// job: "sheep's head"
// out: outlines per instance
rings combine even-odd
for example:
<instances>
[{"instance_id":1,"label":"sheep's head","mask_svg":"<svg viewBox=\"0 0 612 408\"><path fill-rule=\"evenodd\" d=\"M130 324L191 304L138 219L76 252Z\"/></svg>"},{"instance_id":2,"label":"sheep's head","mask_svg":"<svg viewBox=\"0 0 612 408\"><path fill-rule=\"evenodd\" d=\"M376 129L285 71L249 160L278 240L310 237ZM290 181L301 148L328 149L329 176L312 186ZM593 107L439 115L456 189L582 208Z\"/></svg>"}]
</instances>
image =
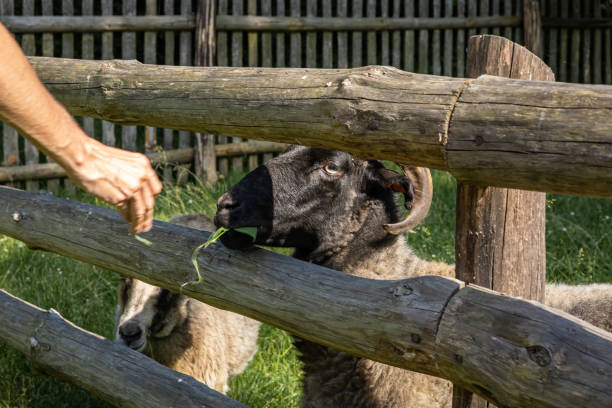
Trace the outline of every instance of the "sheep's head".
<instances>
[{"instance_id":1,"label":"sheep's head","mask_svg":"<svg viewBox=\"0 0 612 408\"><path fill-rule=\"evenodd\" d=\"M177 326L183 323L187 315L187 297L169 291L132 278L123 278L119 288L115 330L115 340L133 349L144 353L148 352L148 344L149 338L163 338L169 336Z\"/></svg>"},{"instance_id":2,"label":"sheep's head","mask_svg":"<svg viewBox=\"0 0 612 408\"><path fill-rule=\"evenodd\" d=\"M330 248L326 240L341 240L356 233L369 235L370 241L383 239L390 234L398 234L409 231L426 216L431 200L431 178L427 169L404 167L405 174L399 174L385 168L381 162L357 159L344 152L293 146L284 153L251 172L219 199L215 225L229 228L258 227L256 243L264 245L292 247L305 251ZM233 249L243 247L251 241L232 231L222 236L222 242ZM405 205L411 212L405 220L398 222L398 213L394 199L394 193L402 193L405 198ZM367 231L361 228L367 224Z\"/></svg>"}]
</instances>

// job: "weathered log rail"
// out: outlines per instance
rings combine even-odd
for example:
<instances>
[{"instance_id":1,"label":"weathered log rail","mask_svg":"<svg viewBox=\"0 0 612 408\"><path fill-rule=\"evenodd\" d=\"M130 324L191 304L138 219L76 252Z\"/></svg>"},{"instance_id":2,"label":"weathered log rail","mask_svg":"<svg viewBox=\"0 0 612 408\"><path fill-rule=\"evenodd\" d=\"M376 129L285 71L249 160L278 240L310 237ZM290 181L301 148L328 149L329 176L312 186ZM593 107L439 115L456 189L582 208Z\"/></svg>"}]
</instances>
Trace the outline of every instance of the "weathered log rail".
<instances>
[{"instance_id":1,"label":"weathered log rail","mask_svg":"<svg viewBox=\"0 0 612 408\"><path fill-rule=\"evenodd\" d=\"M46 86L75 115L90 116L130 125L145 125L345 150L362 157L392 160L446 170L461 181L476 184L612 198L612 86L527 81L485 76L474 79L439 77L408 73L392 68L375 66L340 70L239 68L207 67L203 68L144 65L134 61L90 61L31 57L30 61Z\"/></svg>"},{"instance_id":2,"label":"weathered log rail","mask_svg":"<svg viewBox=\"0 0 612 408\"><path fill-rule=\"evenodd\" d=\"M62 167L55 163L44 163L19 166L10 166L0 167L0 183L35 179L38 180L65 177L66 173ZM270 142L251 141L219 145L215 145L215 155L218 157L225 157L240 156L250 154L282 152L287 148L285 144ZM147 154L151 162L155 166L163 166L187 163L192 162L194 158L194 148L179 149Z\"/></svg>"},{"instance_id":3,"label":"weathered log rail","mask_svg":"<svg viewBox=\"0 0 612 408\"><path fill-rule=\"evenodd\" d=\"M31 247L52 251L183 293L215 306L243 314L280 327L304 338L385 363L446 378L502 406L525 407L607 407L612 399L610 380L612 369L612 335L568 315L535 303L512 298L474 286L463 287L461 281L431 276L395 281L384 281L363 279L265 251L235 252L217 244L200 253L197 260L204 280L198 283L191 259L191 251L208 237L207 233L156 221L152 231L143 235L154 244L150 248L127 234L128 227L114 210L0 187L0 232L26 242Z\"/></svg>"},{"instance_id":4,"label":"weathered log rail","mask_svg":"<svg viewBox=\"0 0 612 408\"><path fill-rule=\"evenodd\" d=\"M80 329L64 319L55 310L45 311L29 304L0 290L0 340L26 355L36 369L77 385L118 407L176 407L245 408L243 405L209 388L190 377L172 370L129 348Z\"/></svg>"},{"instance_id":5,"label":"weathered log rail","mask_svg":"<svg viewBox=\"0 0 612 408\"><path fill-rule=\"evenodd\" d=\"M437 29L468 29L492 27L517 27L522 25L522 16L499 16L416 18L386 18L364 17L360 18L324 17L290 17L223 15L217 15L215 23L219 31L279 31L292 32L315 31L371 31ZM133 31L184 31L196 29L195 16L171 16L0 16L0 20L12 33L88 32ZM581 28L612 28L612 18L598 18L564 18L544 19L541 24L546 27Z\"/></svg>"}]
</instances>

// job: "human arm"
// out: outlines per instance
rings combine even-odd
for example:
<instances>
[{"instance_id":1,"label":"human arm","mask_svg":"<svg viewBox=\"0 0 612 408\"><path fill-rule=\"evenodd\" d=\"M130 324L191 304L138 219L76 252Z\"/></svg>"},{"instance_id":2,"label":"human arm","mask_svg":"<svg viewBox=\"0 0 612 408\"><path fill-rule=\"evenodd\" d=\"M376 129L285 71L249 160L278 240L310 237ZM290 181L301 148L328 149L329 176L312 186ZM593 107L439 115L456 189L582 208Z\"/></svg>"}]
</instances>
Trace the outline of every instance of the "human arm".
<instances>
[{"instance_id":1,"label":"human arm","mask_svg":"<svg viewBox=\"0 0 612 408\"><path fill-rule=\"evenodd\" d=\"M152 224L154 200L156 195L161 191L161 185L147 158L143 155L107 146L89 137L84 133L64 107L59 104L40 82L18 45L4 26L0 23L0 118L15 127L37 147L65 169L69 177L84 189L92 194L117 207L122 215L132 226L132 233L136 234L150 229Z\"/></svg>"}]
</instances>

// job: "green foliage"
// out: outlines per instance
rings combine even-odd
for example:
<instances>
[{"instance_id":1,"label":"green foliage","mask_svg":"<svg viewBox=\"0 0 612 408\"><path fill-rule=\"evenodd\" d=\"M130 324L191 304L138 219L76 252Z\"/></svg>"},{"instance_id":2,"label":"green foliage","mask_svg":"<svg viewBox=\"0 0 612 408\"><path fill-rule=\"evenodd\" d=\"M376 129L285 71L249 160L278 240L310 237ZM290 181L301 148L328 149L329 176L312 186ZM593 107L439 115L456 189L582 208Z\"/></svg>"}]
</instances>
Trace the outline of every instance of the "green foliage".
<instances>
[{"instance_id":1,"label":"green foliage","mask_svg":"<svg viewBox=\"0 0 612 408\"><path fill-rule=\"evenodd\" d=\"M0 287L40 307L55 309L65 317L87 330L112 338L116 289L119 279L116 274L54 254L29 250L21 243L7 237L0 237ZM612 238L612 200L603 200L551 195L548 201L547 216L548 280L574 283L612 282ZM254 408L263 407L298 408L300 399L300 364L290 336L282 331L263 324L260 334L260 350L247 370L232 382L230 396ZM105 403L79 389L37 373L29 364L23 355L0 343L0 408L69 407L89 408L108 407ZM454 262L455 201L456 187L454 180L446 173L433 171L435 194L431 212L423 224L407 237L409 243L424 259ZM233 175L210 188L195 184L180 186L166 186L156 203L156 219L167 220L178 214L200 212L210 216L214 214L218 197L241 176ZM102 205L100 201L83 194L77 194L70 198ZM281 253L290 254L290 250L284 249Z\"/></svg>"}]
</instances>

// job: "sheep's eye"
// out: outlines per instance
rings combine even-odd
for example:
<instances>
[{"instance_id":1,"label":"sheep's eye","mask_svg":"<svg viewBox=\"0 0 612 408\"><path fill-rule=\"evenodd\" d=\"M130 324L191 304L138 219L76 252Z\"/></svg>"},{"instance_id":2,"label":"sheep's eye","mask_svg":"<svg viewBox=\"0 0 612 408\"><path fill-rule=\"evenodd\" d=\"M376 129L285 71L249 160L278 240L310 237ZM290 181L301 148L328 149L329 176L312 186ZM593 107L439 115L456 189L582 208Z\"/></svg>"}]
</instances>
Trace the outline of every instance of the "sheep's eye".
<instances>
[{"instance_id":1,"label":"sheep's eye","mask_svg":"<svg viewBox=\"0 0 612 408\"><path fill-rule=\"evenodd\" d=\"M327 164L324 168L324 171L331 175L335 175L339 173L340 169L339 168L336 164L330 163L331 164Z\"/></svg>"}]
</instances>

